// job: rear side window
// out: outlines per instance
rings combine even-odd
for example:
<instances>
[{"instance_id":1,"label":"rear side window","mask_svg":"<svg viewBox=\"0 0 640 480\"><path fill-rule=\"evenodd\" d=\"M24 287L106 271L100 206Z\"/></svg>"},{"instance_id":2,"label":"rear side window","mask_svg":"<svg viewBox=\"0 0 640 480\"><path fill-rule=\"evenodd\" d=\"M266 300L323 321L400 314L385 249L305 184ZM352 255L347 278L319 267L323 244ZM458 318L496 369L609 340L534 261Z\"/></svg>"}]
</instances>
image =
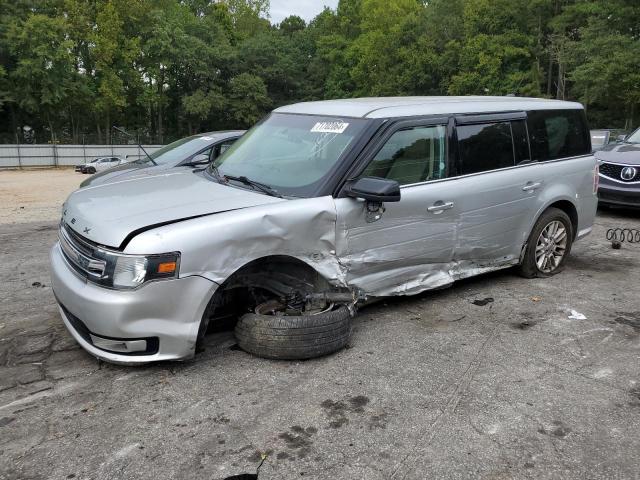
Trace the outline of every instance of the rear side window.
<instances>
[{"instance_id":1,"label":"rear side window","mask_svg":"<svg viewBox=\"0 0 640 480\"><path fill-rule=\"evenodd\" d=\"M543 161L588 154L591 152L590 138L583 110L547 110L545 111L534 111L528 112L528 126L533 160Z\"/></svg>"},{"instance_id":2,"label":"rear side window","mask_svg":"<svg viewBox=\"0 0 640 480\"><path fill-rule=\"evenodd\" d=\"M498 122L457 126L458 146L460 162L459 167L459 174L463 175L515 166L514 153L514 146L512 137L511 122Z\"/></svg>"}]
</instances>

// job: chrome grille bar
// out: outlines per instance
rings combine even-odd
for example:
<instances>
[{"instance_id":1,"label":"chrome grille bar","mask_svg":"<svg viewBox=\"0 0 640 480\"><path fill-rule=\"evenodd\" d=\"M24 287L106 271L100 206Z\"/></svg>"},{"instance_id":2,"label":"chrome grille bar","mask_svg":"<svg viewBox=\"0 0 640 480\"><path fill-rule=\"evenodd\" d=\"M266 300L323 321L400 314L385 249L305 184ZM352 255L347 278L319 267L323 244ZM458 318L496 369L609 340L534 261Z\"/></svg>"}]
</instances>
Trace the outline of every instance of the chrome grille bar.
<instances>
[{"instance_id":1,"label":"chrome grille bar","mask_svg":"<svg viewBox=\"0 0 640 480\"><path fill-rule=\"evenodd\" d=\"M98 279L104 276L106 268L106 261L101 259L93 258L90 255L91 250L87 244L81 246L77 244L75 238L68 233L65 226L61 225L59 232L59 238L62 251L69 262L78 270L85 275Z\"/></svg>"}]
</instances>

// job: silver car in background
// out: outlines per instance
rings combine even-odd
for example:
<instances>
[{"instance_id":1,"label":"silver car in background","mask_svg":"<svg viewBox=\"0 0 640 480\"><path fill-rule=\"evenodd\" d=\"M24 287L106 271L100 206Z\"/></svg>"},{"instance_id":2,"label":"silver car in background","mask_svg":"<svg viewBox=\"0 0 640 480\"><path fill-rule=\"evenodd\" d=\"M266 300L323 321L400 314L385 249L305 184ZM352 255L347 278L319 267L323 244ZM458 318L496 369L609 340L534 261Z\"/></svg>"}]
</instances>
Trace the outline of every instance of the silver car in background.
<instances>
[{"instance_id":1,"label":"silver car in background","mask_svg":"<svg viewBox=\"0 0 640 480\"><path fill-rule=\"evenodd\" d=\"M175 169L165 174L83 188L70 195L63 207L58 241L51 250L52 285L64 323L76 340L91 354L112 362L136 363L192 357L209 326L238 319L235 331L241 349L268 358L307 358L333 352L346 344L351 330L349 321L358 303L366 298L415 294L449 285L459 279L514 266L526 277L547 277L562 270L573 242L590 233L596 212L597 169L582 105L570 102L514 97L409 97L348 99L303 103L278 108L254 127L204 171Z\"/></svg>"},{"instance_id":2,"label":"silver car in background","mask_svg":"<svg viewBox=\"0 0 640 480\"><path fill-rule=\"evenodd\" d=\"M108 183L157 174L174 167L202 167L207 165L227 150L246 131L242 130L230 130L204 133L183 138L165 146L155 151L148 156L143 156L132 161L116 163L98 169L99 173L87 179L81 183L81 187Z\"/></svg>"}]
</instances>

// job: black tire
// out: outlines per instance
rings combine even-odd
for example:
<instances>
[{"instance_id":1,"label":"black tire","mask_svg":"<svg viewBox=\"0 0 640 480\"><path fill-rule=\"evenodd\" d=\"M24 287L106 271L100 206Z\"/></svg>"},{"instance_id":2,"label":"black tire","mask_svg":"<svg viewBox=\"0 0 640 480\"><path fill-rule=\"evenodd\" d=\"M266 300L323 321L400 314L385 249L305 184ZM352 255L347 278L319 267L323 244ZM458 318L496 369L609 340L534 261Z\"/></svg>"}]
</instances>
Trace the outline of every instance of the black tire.
<instances>
[{"instance_id":1,"label":"black tire","mask_svg":"<svg viewBox=\"0 0 640 480\"><path fill-rule=\"evenodd\" d=\"M87 173L90 174L95 174L96 172L96 171L95 167L91 167L87 169Z\"/></svg>"},{"instance_id":2,"label":"black tire","mask_svg":"<svg viewBox=\"0 0 640 480\"><path fill-rule=\"evenodd\" d=\"M351 333L351 317L348 307L341 306L336 309L312 315L292 316L284 316L264 315L253 313L246 314L239 319L235 328L235 334L238 344L244 351L263 358L287 360L295 360L308 359L323 356L338 351L348 344Z\"/></svg>"},{"instance_id":3,"label":"black tire","mask_svg":"<svg viewBox=\"0 0 640 480\"><path fill-rule=\"evenodd\" d=\"M574 236L573 226L569 217L564 211L553 207L546 210L540 217L533 228L527 243L523 260L519 267L519 273L526 278L549 277L561 272L564 268L567 259L570 254ZM566 246L562 257L558 265L551 271L544 271L539 268L536 262L536 247L542 232L548 225L555 221L560 221L566 230Z\"/></svg>"}]
</instances>

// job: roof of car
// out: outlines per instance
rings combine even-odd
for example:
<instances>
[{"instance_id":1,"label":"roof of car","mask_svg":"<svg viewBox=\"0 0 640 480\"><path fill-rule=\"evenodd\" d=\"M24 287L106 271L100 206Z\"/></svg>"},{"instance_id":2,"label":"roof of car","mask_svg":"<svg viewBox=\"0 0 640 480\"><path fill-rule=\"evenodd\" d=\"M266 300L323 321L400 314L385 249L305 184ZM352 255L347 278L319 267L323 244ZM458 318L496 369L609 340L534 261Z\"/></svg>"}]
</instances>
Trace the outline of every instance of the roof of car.
<instances>
[{"instance_id":1,"label":"roof of car","mask_svg":"<svg viewBox=\"0 0 640 480\"><path fill-rule=\"evenodd\" d=\"M211 137L212 140L217 140L234 137L243 135L247 130L227 130L225 131L215 131L202 133L194 135L198 137Z\"/></svg>"},{"instance_id":2,"label":"roof of car","mask_svg":"<svg viewBox=\"0 0 640 480\"><path fill-rule=\"evenodd\" d=\"M484 96L430 96L417 97L377 97L331 100L298 103L277 108L274 112L283 113L308 114L365 118L387 118L435 114L480 113L531 110L564 109L583 109L582 105L574 102L524 97Z\"/></svg>"}]
</instances>

